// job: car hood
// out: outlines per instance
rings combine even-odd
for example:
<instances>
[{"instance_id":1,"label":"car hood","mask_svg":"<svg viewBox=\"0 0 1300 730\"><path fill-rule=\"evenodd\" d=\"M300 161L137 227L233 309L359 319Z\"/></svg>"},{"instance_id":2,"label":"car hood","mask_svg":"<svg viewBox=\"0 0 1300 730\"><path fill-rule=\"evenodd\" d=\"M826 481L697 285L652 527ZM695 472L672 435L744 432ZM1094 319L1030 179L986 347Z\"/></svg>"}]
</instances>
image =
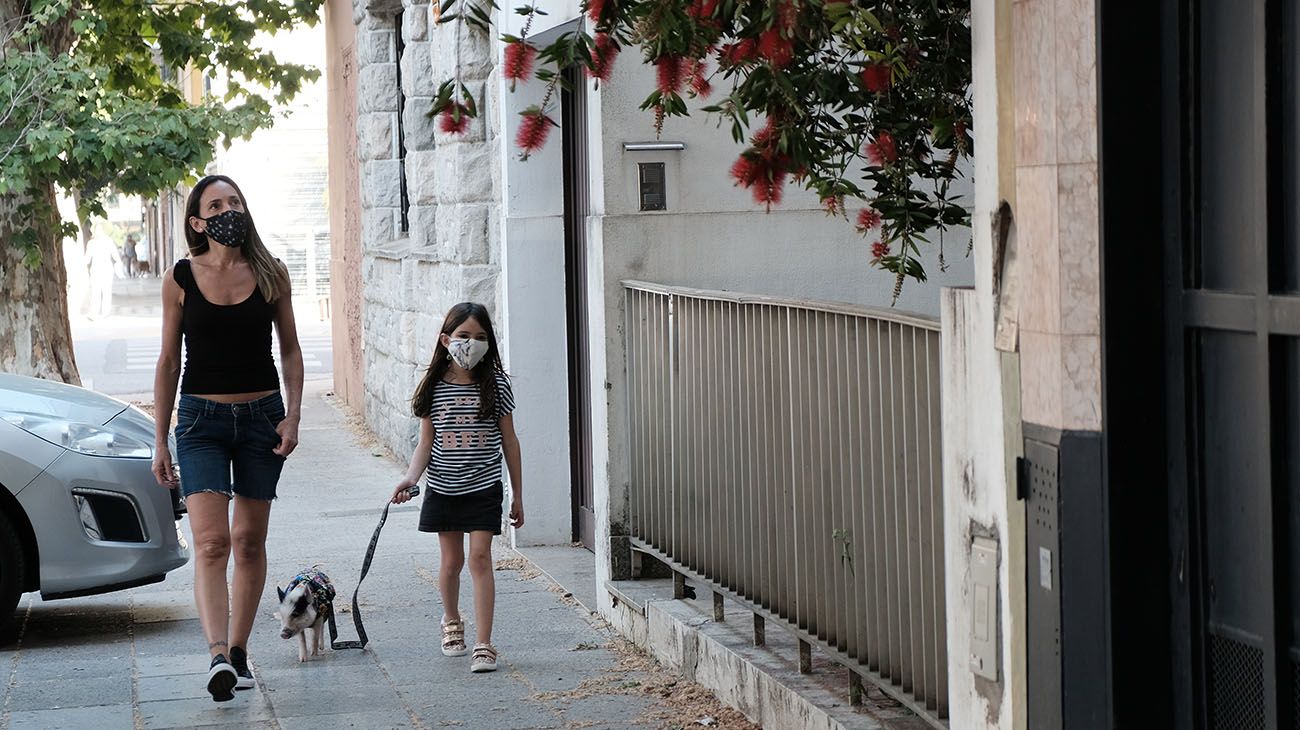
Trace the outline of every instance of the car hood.
<instances>
[{"instance_id":1,"label":"car hood","mask_svg":"<svg viewBox=\"0 0 1300 730\"><path fill-rule=\"evenodd\" d=\"M61 417L86 423L103 425L128 408L127 404L102 394L87 389L58 382L10 374L0 374L0 410L22 412Z\"/></svg>"}]
</instances>

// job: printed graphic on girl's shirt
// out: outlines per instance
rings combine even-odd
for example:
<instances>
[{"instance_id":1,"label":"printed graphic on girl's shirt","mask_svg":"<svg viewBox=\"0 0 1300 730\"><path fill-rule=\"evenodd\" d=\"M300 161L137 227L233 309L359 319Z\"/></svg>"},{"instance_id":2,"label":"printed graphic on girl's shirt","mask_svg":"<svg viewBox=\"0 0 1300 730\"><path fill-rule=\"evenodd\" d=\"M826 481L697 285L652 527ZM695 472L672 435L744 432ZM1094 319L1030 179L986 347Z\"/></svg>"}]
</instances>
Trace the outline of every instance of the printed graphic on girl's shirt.
<instances>
[{"instance_id":1,"label":"printed graphic on girl's shirt","mask_svg":"<svg viewBox=\"0 0 1300 730\"><path fill-rule=\"evenodd\" d=\"M496 373L496 412L490 420L479 420L480 399L477 384L438 383L434 391L430 416L434 431L434 440L427 472L430 489L443 494L463 494L491 487L501 480L502 450L498 421L515 409L509 380L504 373Z\"/></svg>"}]
</instances>

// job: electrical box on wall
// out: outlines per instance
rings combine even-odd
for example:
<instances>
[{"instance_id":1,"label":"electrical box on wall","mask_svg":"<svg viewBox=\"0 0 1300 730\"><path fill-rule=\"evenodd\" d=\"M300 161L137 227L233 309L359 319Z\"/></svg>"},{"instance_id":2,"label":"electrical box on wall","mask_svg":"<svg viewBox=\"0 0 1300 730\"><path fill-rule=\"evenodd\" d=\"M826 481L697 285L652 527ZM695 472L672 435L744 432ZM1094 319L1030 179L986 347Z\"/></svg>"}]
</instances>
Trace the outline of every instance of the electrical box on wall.
<instances>
[{"instance_id":1,"label":"electrical box on wall","mask_svg":"<svg viewBox=\"0 0 1300 730\"><path fill-rule=\"evenodd\" d=\"M666 209L666 185L665 164L661 162L650 162L648 163L638 163L638 196L641 211L657 211Z\"/></svg>"},{"instance_id":2,"label":"electrical box on wall","mask_svg":"<svg viewBox=\"0 0 1300 730\"><path fill-rule=\"evenodd\" d=\"M998 572L998 542L984 537L974 537L971 546L971 599L972 627L970 657L970 668L976 675L994 682L998 680L999 619Z\"/></svg>"}]
</instances>

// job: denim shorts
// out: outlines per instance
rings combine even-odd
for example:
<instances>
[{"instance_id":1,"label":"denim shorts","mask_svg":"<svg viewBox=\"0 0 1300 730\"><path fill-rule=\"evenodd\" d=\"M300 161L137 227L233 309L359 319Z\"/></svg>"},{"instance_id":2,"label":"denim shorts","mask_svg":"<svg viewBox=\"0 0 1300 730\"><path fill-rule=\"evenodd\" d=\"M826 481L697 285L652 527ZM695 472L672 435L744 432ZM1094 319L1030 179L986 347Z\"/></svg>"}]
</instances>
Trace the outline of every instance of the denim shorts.
<instances>
[{"instance_id":1,"label":"denim shorts","mask_svg":"<svg viewBox=\"0 0 1300 730\"><path fill-rule=\"evenodd\" d=\"M181 394L175 431L182 492L187 496L202 492L211 492L269 501L276 498L276 487L285 459L272 451L281 441L276 428L286 416L281 394L275 393L250 402L231 404L220 403L185 394Z\"/></svg>"}]
</instances>

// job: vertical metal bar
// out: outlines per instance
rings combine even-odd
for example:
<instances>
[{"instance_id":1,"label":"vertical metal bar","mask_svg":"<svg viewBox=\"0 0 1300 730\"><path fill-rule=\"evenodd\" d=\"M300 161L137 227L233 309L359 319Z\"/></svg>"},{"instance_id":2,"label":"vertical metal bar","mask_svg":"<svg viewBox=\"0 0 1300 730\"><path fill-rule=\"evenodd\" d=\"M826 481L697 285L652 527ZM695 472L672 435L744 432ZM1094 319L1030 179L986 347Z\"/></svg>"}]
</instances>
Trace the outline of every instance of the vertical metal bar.
<instances>
[{"instance_id":1,"label":"vertical metal bar","mask_svg":"<svg viewBox=\"0 0 1300 730\"><path fill-rule=\"evenodd\" d=\"M672 436L673 431L671 406L670 327L667 296L658 295L653 298L655 316L654 339L659 368L656 383L656 404L657 440L662 456L658 463L659 470L657 474L653 508L655 524L656 545L667 554L667 521L665 516L668 508L668 499L674 476L676 454Z\"/></svg>"},{"instance_id":2,"label":"vertical metal bar","mask_svg":"<svg viewBox=\"0 0 1300 730\"><path fill-rule=\"evenodd\" d=\"M810 326L805 338L805 358L812 362L806 362L803 377L806 386L804 404L807 420L807 443L806 469L809 495L808 508L805 512L808 538L805 550L810 560L809 631L823 641L827 640L827 595L829 581L826 574L825 543L829 542L830 536L826 526L828 509L825 503L825 472L820 466L825 461L824 450L826 442L821 404L821 394L825 360L824 337L824 314L815 311L808 313Z\"/></svg>"},{"instance_id":3,"label":"vertical metal bar","mask_svg":"<svg viewBox=\"0 0 1300 730\"><path fill-rule=\"evenodd\" d=\"M803 456L802 411L798 408L803 382L795 374L801 371L797 366L802 347L795 347L796 341L802 343L804 335L804 324L799 311L788 311L788 369L790 380L790 410L791 470L790 515L792 543L790 553L792 560L789 573L792 591L791 618L799 628L807 628L805 587L807 580L804 568L806 561L805 533L802 528L804 481Z\"/></svg>"},{"instance_id":4,"label":"vertical metal bar","mask_svg":"<svg viewBox=\"0 0 1300 730\"><path fill-rule=\"evenodd\" d=\"M896 682L902 682L900 601L898 591L900 573L898 555L899 512L898 508L897 487L899 476L897 472L898 430L895 403L896 396L894 365L896 345L891 324L885 322L882 326L882 355L883 359L882 388L884 392L882 416L888 446L883 463L887 538L884 554L887 564L885 591L888 610L888 642L889 646L887 676Z\"/></svg>"},{"instance_id":5,"label":"vertical metal bar","mask_svg":"<svg viewBox=\"0 0 1300 730\"><path fill-rule=\"evenodd\" d=\"M905 691L911 691L913 684L913 668L911 655L910 568L908 557L910 550L908 488L908 424L910 417L906 395L908 386L905 355L906 345L902 326L895 323L891 325L892 356L891 361L892 389L896 452L895 457L895 490L896 500L895 551L898 568L896 591L899 619L897 636L902 686Z\"/></svg>"},{"instance_id":6,"label":"vertical metal bar","mask_svg":"<svg viewBox=\"0 0 1300 730\"><path fill-rule=\"evenodd\" d=\"M713 590L712 597L713 620L716 622L725 622L725 607L723 594Z\"/></svg>"},{"instance_id":7,"label":"vertical metal bar","mask_svg":"<svg viewBox=\"0 0 1300 730\"><path fill-rule=\"evenodd\" d=\"M879 351L876 320L867 319L863 323L861 334L862 385L865 399L861 416L866 442L864 453L864 478L866 493L863 520L866 533L864 543L869 573L866 589L868 593L868 668L886 675L881 664L885 643L882 639L887 620L882 608L880 584L883 578L881 517L880 456L883 440L879 422Z\"/></svg>"},{"instance_id":8,"label":"vertical metal bar","mask_svg":"<svg viewBox=\"0 0 1300 730\"><path fill-rule=\"evenodd\" d=\"M624 329L626 333L624 353L628 384L628 415L630 456L629 511L629 527L632 535L640 536L641 514L639 500L644 491L643 485L642 462L646 450L641 438L641 419L644 414L639 402L639 388L643 367L639 359L638 337L640 330L637 318L637 294L634 290L624 289Z\"/></svg>"},{"instance_id":9,"label":"vertical metal bar","mask_svg":"<svg viewBox=\"0 0 1300 730\"><path fill-rule=\"evenodd\" d=\"M752 447L756 431L752 408L751 387L754 366L753 339L750 327L753 311L752 306L742 305L737 308L735 327L737 333L736 368L738 377L736 387L738 408L737 419L737 432L741 439L734 463L735 471L736 493L739 497L736 536L736 554L739 560L738 593L757 604L759 597L753 569L756 562L754 552L755 539L758 535L756 513L759 497L758 481L755 477L755 452Z\"/></svg>"},{"instance_id":10,"label":"vertical metal bar","mask_svg":"<svg viewBox=\"0 0 1300 730\"><path fill-rule=\"evenodd\" d=\"M840 542L836 538L836 530L843 530L841 519L843 514L840 498L842 481L840 475L844 458L840 440L842 429L840 423L839 372L839 352L838 347L839 315L829 313L825 316L824 345L826 362L822 377L820 399L823 404L824 461L821 466L825 477L825 533L823 538L828 580L826 595L829 611L828 644L840 651L845 635L843 618L845 598L844 583L845 575L840 556Z\"/></svg>"},{"instance_id":11,"label":"vertical metal bar","mask_svg":"<svg viewBox=\"0 0 1300 730\"><path fill-rule=\"evenodd\" d=\"M715 544L719 583L734 592L736 585L736 564L733 559L734 537L738 502L734 499L735 473L732 467L738 433L734 423L734 400L732 396L732 386L736 373L732 363L735 341L731 326L733 302L718 302L716 306L715 334L717 386L714 397L716 413L715 424L715 471L718 482L714 502L714 518L719 529L715 530L718 539Z\"/></svg>"},{"instance_id":12,"label":"vertical metal bar","mask_svg":"<svg viewBox=\"0 0 1300 730\"><path fill-rule=\"evenodd\" d=\"M684 599L686 594L686 583L685 574L675 570L673 572L673 598L679 600Z\"/></svg>"},{"instance_id":13,"label":"vertical metal bar","mask_svg":"<svg viewBox=\"0 0 1300 730\"><path fill-rule=\"evenodd\" d=\"M838 476L843 457L839 441L838 356L836 337L839 315L828 313L823 316L822 348L825 358L818 379L821 413L822 459L819 470L823 475L823 507L821 549L823 554L825 583L822 598L826 606L827 644L840 650L844 635L843 622L844 595L843 571L840 564L838 543L835 538L836 530L841 528L839 518L842 513L838 499L840 484Z\"/></svg>"},{"instance_id":14,"label":"vertical metal bar","mask_svg":"<svg viewBox=\"0 0 1300 730\"><path fill-rule=\"evenodd\" d=\"M931 521L934 546L932 559L935 565L936 641L936 708L940 717L947 717L949 712L947 663L946 582L944 545L944 515L942 489L942 426L940 354L940 333L932 331L930 335L929 373L931 420L932 473L931 492L935 507Z\"/></svg>"},{"instance_id":15,"label":"vertical metal bar","mask_svg":"<svg viewBox=\"0 0 1300 730\"><path fill-rule=\"evenodd\" d=\"M688 344L687 351L690 356L684 360L680 371L684 382L687 386L683 391L684 397L678 401L679 412L686 426L685 443L689 455L687 475L683 482L683 515L686 522L683 534L683 562L698 571L703 571L696 531L699 510L697 486L702 480L699 443L701 411L697 406L699 399L698 369L695 364L700 354L700 331L703 325L697 300L681 298L685 324L689 322L689 334L682 344Z\"/></svg>"},{"instance_id":16,"label":"vertical metal bar","mask_svg":"<svg viewBox=\"0 0 1300 730\"><path fill-rule=\"evenodd\" d=\"M798 639L799 657L799 670L801 674L811 674L812 670L812 666L811 645L802 638Z\"/></svg>"},{"instance_id":17,"label":"vertical metal bar","mask_svg":"<svg viewBox=\"0 0 1300 730\"><path fill-rule=\"evenodd\" d=\"M854 460L851 476L853 493L857 498L852 508L853 530L853 543L851 552L854 562L855 595L858 600L856 615L857 625L856 657L861 664L869 664L871 657L871 628L873 620L872 581L874 573L867 544L870 539L871 483L869 478L871 438L866 419L868 392L866 385L863 364L868 360L864 330L868 323L865 318L854 318L849 349L851 362L850 378L852 385L850 400L852 406L851 419L852 429L851 450Z\"/></svg>"},{"instance_id":18,"label":"vertical metal bar","mask_svg":"<svg viewBox=\"0 0 1300 730\"><path fill-rule=\"evenodd\" d=\"M838 431L841 454L838 487L840 524L843 531L841 542L837 546L839 573L844 590L842 596L843 630L839 649L851 657L858 657L858 637L861 611L859 599L860 585L854 565L853 544L858 539L855 517L859 504L856 474L858 455L856 445L856 407L857 395L852 346L852 335L857 317L841 316L836 334L838 347L837 364L839 385L836 399L840 414Z\"/></svg>"},{"instance_id":19,"label":"vertical metal bar","mask_svg":"<svg viewBox=\"0 0 1300 730\"><path fill-rule=\"evenodd\" d=\"M766 539L761 554L765 567L762 574L766 584L764 606L778 616L784 616L785 593L782 581L784 550L782 530L783 506L780 498L785 484L784 480L782 438L787 436L778 424L777 415L784 385L780 378L780 341L776 336L780 311L771 306L760 305L758 351L765 354L760 358L760 378L756 384L762 433L761 452L764 486L762 517Z\"/></svg>"},{"instance_id":20,"label":"vertical metal bar","mask_svg":"<svg viewBox=\"0 0 1300 730\"><path fill-rule=\"evenodd\" d=\"M917 612L918 644L915 648L918 659L918 673L917 688L914 695L924 706L933 691L935 679L932 657L934 613L931 552L933 536L930 531L930 516L934 508L930 494L931 475L928 340L926 331L913 328L914 374L915 379L913 411L916 415L917 478L914 487L917 497L917 516L918 608Z\"/></svg>"},{"instance_id":21,"label":"vertical metal bar","mask_svg":"<svg viewBox=\"0 0 1300 730\"><path fill-rule=\"evenodd\" d=\"M682 450L682 429L679 391L681 387L678 365L679 339L682 335L677 300L673 295L667 295L666 302L668 317L668 371L669 379L667 396L668 400L668 421L670 425L670 441L673 458L670 487L664 508L666 543L665 552L676 559L681 560L681 543L679 537L679 522L682 514L681 485L685 477L685 455Z\"/></svg>"},{"instance_id":22,"label":"vertical metal bar","mask_svg":"<svg viewBox=\"0 0 1300 730\"><path fill-rule=\"evenodd\" d=\"M755 646L764 646L766 642L765 621L764 617L758 614L753 614L753 642Z\"/></svg>"},{"instance_id":23,"label":"vertical metal bar","mask_svg":"<svg viewBox=\"0 0 1300 730\"><path fill-rule=\"evenodd\" d=\"M904 395L907 401L907 425L905 429L908 478L905 483L907 494L908 534L912 537L907 540L908 576L909 631L907 635L911 660L912 690L914 696L924 692L922 588L921 557L922 544L921 540L919 463L920 442L917 386L916 328L906 325L902 330L904 337L904 371L908 383Z\"/></svg>"}]
</instances>

